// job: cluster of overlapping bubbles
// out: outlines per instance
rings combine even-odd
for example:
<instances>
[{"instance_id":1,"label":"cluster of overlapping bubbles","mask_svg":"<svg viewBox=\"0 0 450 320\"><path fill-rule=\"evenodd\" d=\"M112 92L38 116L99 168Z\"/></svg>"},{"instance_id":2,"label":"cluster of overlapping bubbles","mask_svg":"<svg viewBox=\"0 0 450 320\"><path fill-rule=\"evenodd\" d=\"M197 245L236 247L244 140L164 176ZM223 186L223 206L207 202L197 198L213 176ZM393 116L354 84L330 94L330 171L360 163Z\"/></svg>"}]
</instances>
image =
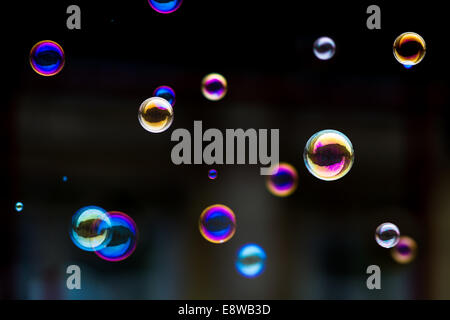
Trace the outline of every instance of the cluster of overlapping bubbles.
<instances>
[{"instance_id":1,"label":"cluster of overlapping bubbles","mask_svg":"<svg viewBox=\"0 0 450 320\"><path fill-rule=\"evenodd\" d=\"M135 251L137 242L137 228L133 219L123 212L115 211L108 212L102 208L97 206L87 206L80 209L73 215L70 232L70 236L74 244L79 248L85 251L93 252L102 259L108 261L121 261L129 257Z\"/></svg>"},{"instance_id":2,"label":"cluster of overlapping bubbles","mask_svg":"<svg viewBox=\"0 0 450 320\"><path fill-rule=\"evenodd\" d=\"M123 212L113 211L108 212L97 206L87 206L78 210L72 218L70 236L74 244L80 249L94 253L101 258L108 261L121 261L129 257L136 250L137 236L136 222ZM330 128L312 133L303 150L303 161L306 168L312 176L323 181L335 181L341 179L350 172L354 162L354 151L350 139L342 132ZM153 133L162 133L170 128L174 119L175 90L168 86L164 85L155 89L152 96L142 102L138 111L138 121L146 131ZM216 204L208 207L200 214L199 229L202 236L208 241L215 244L221 244L230 240L236 232L236 216L230 208L222 204ZM61 45L52 40L44 40L35 44L30 51L30 65L37 74L47 77L58 75L65 65L65 54ZM398 227L391 223L383 223L376 229L375 236L376 241L382 248L390 248L394 259L400 263L409 263L416 257L417 245L412 238L400 235ZM396 60L405 67L409 69L422 61L426 52L425 40L415 32L404 32L396 38L393 45L393 53ZM298 187L298 170L291 164L283 162L273 167L271 174L267 177L266 186L270 193L278 197L286 197L292 195ZM244 276L252 278L260 275L265 270L266 254L262 247L253 243L242 246L237 253L235 264L237 271ZM213 102L221 101L227 95L228 83L224 76L216 72L205 75L201 82L201 92L206 99ZM336 42L328 37L320 37L313 43L313 52L317 59L324 61L331 60L336 54ZM150 7L158 13L169 14L179 9L184 0L148 0ZM208 173L209 179L214 180L218 177L217 170L212 169ZM16 206L17 213L23 210L23 204L19 201ZM65 176L62 181L68 181Z\"/></svg>"}]
</instances>

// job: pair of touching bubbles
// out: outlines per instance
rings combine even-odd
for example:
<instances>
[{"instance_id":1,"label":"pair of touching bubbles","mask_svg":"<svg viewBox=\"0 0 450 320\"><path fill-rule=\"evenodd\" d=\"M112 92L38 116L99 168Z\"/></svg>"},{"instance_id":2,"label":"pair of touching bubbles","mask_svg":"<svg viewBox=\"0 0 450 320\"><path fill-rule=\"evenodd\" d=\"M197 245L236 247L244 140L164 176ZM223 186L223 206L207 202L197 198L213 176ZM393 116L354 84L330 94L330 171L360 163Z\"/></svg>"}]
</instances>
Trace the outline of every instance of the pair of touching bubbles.
<instances>
[{"instance_id":1,"label":"pair of touching bubbles","mask_svg":"<svg viewBox=\"0 0 450 320\"><path fill-rule=\"evenodd\" d=\"M176 99L175 96L175 92L170 86L160 86L153 91L153 96L141 103L138 113L138 118L141 125L144 129L152 133L160 133L166 131L172 124L174 117L174 107ZM227 89L227 84L226 80L222 75L215 73L204 76L202 81L201 90L205 98L212 101L217 101L222 99L226 95Z\"/></svg>"},{"instance_id":2,"label":"pair of touching bubbles","mask_svg":"<svg viewBox=\"0 0 450 320\"><path fill-rule=\"evenodd\" d=\"M72 218L71 228L69 233L72 241L79 248L85 251L93 252L103 260L115 262L124 260L130 256L136 249L138 232L134 220L123 212L113 211L108 212L102 208L97 206L88 206L80 209L76 212Z\"/></svg>"},{"instance_id":3,"label":"pair of touching bubbles","mask_svg":"<svg viewBox=\"0 0 450 320\"><path fill-rule=\"evenodd\" d=\"M397 262L401 264L406 264L412 261L416 257L417 251L417 245L415 241L411 238L407 236L400 236L400 230L395 224L387 222L382 224L377 227L375 234L375 238L377 243L382 247L391 249L391 255L393 259Z\"/></svg>"},{"instance_id":4,"label":"pair of touching bubbles","mask_svg":"<svg viewBox=\"0 0 450 320\"><path fill-rule=\"evenodd\" d=\"M215 244L221 244L230 240L234 235L236 231L236 218L234 212L227 206L220 204L215 204L204 209L199 218L199 230L202 236L208 241ZM246 277L252 278L260 275L265 270L266 255L265 251L258 244L246 244L239 249L237 255L235 263L236 270L242 275Z\"/></svg>"},{"instance_id":5,"label":"pair of touching bubbles","mask_svg":"<svg viewBox=\"0 0 450 320\"><path fill-rule=\"evenodd\" d=\"M303 154L303 159L306 167L311 174L320 180L331 181L339 179L343 177L349 172L353 165L354 161L354 150L352 144L345 134L335 130L323 130L316 133L310 137L305 146ZM272 173L267 176L266 186L271 194L281 197L285 197L290 195L296 190L298 183L298 174L295 168L291 165L287 163L281 163L272 168Z\"/></svg>"}]
</instances>

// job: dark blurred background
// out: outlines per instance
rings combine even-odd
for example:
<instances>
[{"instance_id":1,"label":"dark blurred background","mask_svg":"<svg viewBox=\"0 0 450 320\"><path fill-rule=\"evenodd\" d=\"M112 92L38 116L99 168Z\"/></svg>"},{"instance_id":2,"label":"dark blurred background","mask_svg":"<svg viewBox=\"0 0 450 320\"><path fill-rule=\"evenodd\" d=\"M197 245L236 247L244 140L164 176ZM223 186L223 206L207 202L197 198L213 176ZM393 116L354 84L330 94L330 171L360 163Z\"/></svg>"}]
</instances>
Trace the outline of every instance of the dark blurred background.
<instances>
[{"instance_id":1,"label":"dark blurred background","mask_svg":"<svg viewBox=\"0 0 450 320\"><path fill-rule=\"evenodd\" d=\"M3 98L0 121L2 190L0 201L3 228L0 235L3 251L0 267L0 297L4 299L427 299L450 299L450 204L448 58L444 11L436 6L365 2L357 4L332 3L185 0L178 12L166 16L153 11L146 1L73 1L10 4L3 18ZM280 128L280 160L295 165L299 174L299 189L288 198L277 198L268 192L257 165L217 165L218 179L208 180L209 165L175 166L171 161L171 132L178 127L193 130L193 120L202 120L205 128ZM67 235L72 216L79 208L90 205L126 212L136 221L140 235L135 253L122 263L110 263L77 248ZM321 129L335 129L346 133L355 148L355 163L349 174L340 180L326 183L308 174L302 160L303 147L310 136ZM138 106L160 85L168 85L176 90L175 119L169 131L150 135L137 121ZM204 240L197 229L198 217L205 207L219 202L232 208L237 216L237 232L229 242L218 246ZM409 265L399 265L374 240L375 227L389 220L418 242L418 257ZM33 71L28 62L30 48L38 41L48 39L60 43L66 54L66 65L59 75L44 78ZM396 37L407 30L419 33L427 43L427 54L422 62L408 71L394 59L391 47ZM233 267L237 249L246 242L259 243L268 255L266 272L254 280L241 277ZM200 94L201 78L212 71L225 75L230 88L224 100L211 103ZM312 53L312 43L320 36L329 36L336 41L337 53L330 61L319 61ZM81 266L82 291L66 289L66 267L73 264ZM72 4L80 5L82 30L66 29L66 8ZM380 5L382 30L366 29L366 8L372 4ZM373 263L381 267L382 290L368 290L366 268ZM17 200L25 204L20 214L13 209Z\"/></svg>"}]
</instances>

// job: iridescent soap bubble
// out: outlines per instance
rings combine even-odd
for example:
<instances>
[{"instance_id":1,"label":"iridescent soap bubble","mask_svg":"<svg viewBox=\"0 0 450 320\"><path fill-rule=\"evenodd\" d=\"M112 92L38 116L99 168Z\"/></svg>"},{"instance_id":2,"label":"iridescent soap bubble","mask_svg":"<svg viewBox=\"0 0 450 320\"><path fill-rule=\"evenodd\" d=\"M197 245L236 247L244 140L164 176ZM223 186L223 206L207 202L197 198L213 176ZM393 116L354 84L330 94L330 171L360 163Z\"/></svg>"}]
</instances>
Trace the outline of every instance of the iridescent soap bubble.
<instances>
[{"instance_id":1,"label":"iridescent soap bubble","mask_svg":"<svg viewBox=\"0 0 450 320\"><path fill-rule=\"evenodd\" d=\"M410 32L405 32L396 38L393 45L393 50L394 56L398 62L408 68L421 62L425 55L426 51L426 45L424 40L421 36L416 33Z\"/></svg>"},{"instance_id":2,"label":"iridescent soap bubble","mask_svg":"<svg viewBox=\"0 0 450 320\"><path fill-rule=\"evenodd\" d=\"M143 128L150 132L155 133L159 133L164 131L168 129L172 123L174 115L172 106L168 101L162 98L158 97L153 97L144 101L140 106L138 114L138 118L140 123Z\"/></svg>"},{"instance_id":3,"label":"iridescent soap bubble","mask_svg":"<svg viewBox=\"0 0 450 320\"><path fill-rule=\"evenodd\" d=\"M313 51L316 57L321 60L328 60L332 58L334 56L336 48L335 43L331 38L327 37L320 37L314 42L313 47Z\"/></svg>"},{"instance_id":4,"label":"iridescent soap bubble","mask_svg":"<svg viewBox=\"0 0 450 320\"><path fill-rule=\"evenodd\" d=\"M177 10L181 5L183 1L184 0L148 0L149 3L152 8L156 11L163 14L168 14L173 12Z\"/></svg>"},{"instance_id":5,"label":"iridescent soap bubble","mask_svg":"<svg viewBox=\"0 0 450 320\"><path fill-rule=\"evenodd\" d=\"M237 259L235 265L238 272L242 275L246 277L251 278L259 276L265 270L266 258L266 254L264 250L260 246L256 244L246 244L240 248L237 255Z\"/></svg>"},{"instance_id":6,"label":"iridescent soap bubble","mask_svg":"<svg viewBox=\"0 0 450 320\"><path fill-rule=\"evenodd\" d=\"M205 98L212 101L216 101L222 99L226 95L227 91L227 82L225 78L221 75L216 73L212 73L204 77L202 81L202 92Z\"/></svg>"},{"instance_id":7,"label":"iridescent soap bubble","mask_svg":"<svg viewBox=\"0 0 450 320\"><path fill-rule=\"evenodd\" d=\"M394 260L399 263L404 264L406 264L412 261L416 257L417 253L417 245L415 241L411 238L407 236L401 236L397 244L394 248L391 249L391 254Z\"/></svg>"},{"instance_id":8,"label":"iridescent soap bubble","mask_svg":"<svg viewBox=\"0 0 450 320\"><path fill-rule=\"evenodd\" d=\"M21 212L23 209L23 203L21 202L17 202L15 205L15 209L17 212Z\"/></svg>"},{"instance_id":9,"label":"iridescent soap bubble","mask_svg":"<svg viewBox=\"0 0 450 320\"><path fill-rule=\"evenodd\" d=\"M35 72L43 76L52 76L57 74L61 71L64 66L65 62L65 55L63 50L61 46L57 43L53 41L49 40L45 40L37 43L33 46L30 52L30 57L29 59L31 66Z\"/></svg>"},{"instance_id":10,"label":"iridescent soap bubble","mask_svg":"<svg viewBox=\"0 0 450 320\"><path fill-rule=\"evenodd\" d=\"M384 223L380 225L379 225L376 230L375 235L376 242L381 246L385 248L391 248L395 246L396 246L399 241L400 236L400 232L398 228L395 224L391 223Z\"/></svg>"},{"instance_id":11,"label":"iridescent soap bubble","mask_svg":"<svg viewBox=\"0 0 450 320\"><path fill-rule=\"evenodd\" d=\"M330 181L339 179L346 175L350 170L354 161L354 152L353 147L349 139L341 132L334 130L323 130L316 133L307 141L303 154L305 165L310 173L321 180Z\"/></svg>"},{"instance_id":12,"label":"iridescent soap bubble","mask_svg":"<svg viewBox=\"0 0 450 320\"><path fill-rule=\"evenodd\" d=\"M280 163L279 165L272 167L272 174L267 176L266 185L268 189L272 194L280 197L284 197L289 195L293 193L297 188L298 176L296 169L291 165L287 163Z\"/></svg>"},{"instance_id":13,"label":"iridescent soap bubble","mask_svg":"<svg viewBox=\"0 0 450 320\"><path fill-rule=\"evenodd\" d=\"M160 97L168 101L172 106L172 108L175 104L176 99L175 98L175 92L171 87L167 86L161 86L157 88L156 88L153 94L153 96L158 97Z\"/></svg>"},{"instance_id":14,"label":"iridescent soap bubble","mask_svg":"<svg viewBox=\"0 0 450 320\"><path fill-rule=\"evenodd\" d=\"M137 227L133 219L124 213L116 211L108 212L111 223L111 239L107 245L100 249L94 252L101 258L107 261L113 261L111 262L121 261L127 258L135 251L137 243Z\"/></svg>"},{"instance_id":15,"label":"iridescent soap bubble","mask_svg":"<svg viewBox=\"0 0 450 320\"><path fill-rule=\"evenodd\" d=\"M200 232L205 239L213 243L223 243L227 241L232 238L235 232L236 228L236 220L235 215L232 210L228 207L220 204L216 204L208 207L201 213L199 221L199 228Z\"/></svg>"},{"instance_id":16,"label":"iridescent soap bubble","mask_svg":"<svg viewBox=\"0 0 450 320\"><path fill-rule=\"evenodd\" d=\"M70 236L74 244L84 251L94 251L99 250L107 246L111 239L111 221L109 216L105 210L96 206L87 206L80 209L73 215L70 233Z\"/></svg>"},{"instance_id":17,"label":"iridescent soap bubble","mask_svg":"<svg viewBox=\"0 0 450 320\"><path fill-rule=\"evenodd\" d=\"M209 179L212 179L213 180L217 178L217 170L213 169L211 169L210 171L209 169L208 175Z\"/></svg>"}]
</instances>

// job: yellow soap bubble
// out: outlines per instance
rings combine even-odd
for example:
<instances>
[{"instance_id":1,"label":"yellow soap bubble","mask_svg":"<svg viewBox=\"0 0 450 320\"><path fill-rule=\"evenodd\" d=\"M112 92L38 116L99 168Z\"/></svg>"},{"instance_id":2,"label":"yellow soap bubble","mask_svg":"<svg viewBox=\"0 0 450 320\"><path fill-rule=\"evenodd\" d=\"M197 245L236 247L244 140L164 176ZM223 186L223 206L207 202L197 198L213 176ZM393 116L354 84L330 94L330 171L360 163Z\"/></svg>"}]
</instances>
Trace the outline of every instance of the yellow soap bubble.
<instances>
[{"instance_id":1,"label":"yellow soap bubble","mask_svg":"<svg viewBox=\"0 0 450 320\"><path fill-rule=\"evenodd\" d=\"M397 37L394 42L393 47L394 56L397 60L401 64L408 68L421 62L425 55L426 51L426 46L425 41L419 34L412 32L405 32Z\"/></svg>"},{"instance_id":2,"label":"yellow soap bubble","mask_svg":"<svg viewBox=\"0 0 450 320\"><path fill-rule=\"evenodd\" d=\"M409 263L414 260L417 254L417 244L414 239L411 238L407 236L404 236L400 237L398 242L396 246L395 247L391 249L391 254L394 260L397 262L401 264L405 264Z\"/></svg>"},{"instance_id":3,"label":"yellow soap bubble","mask_svg":"<svg viewBox=\"0 0 450 320\"><path fill-rule=\"evenodd\" d=\"M138 118L140 123L144 129L150 132L155 133L159 133L164 131L168 129L172 123L174 115L172 105L166 100L162 98L158 97L151 97L153 98L146 99L141 105L139 109Z\"/></svg>"}]
</instances>

